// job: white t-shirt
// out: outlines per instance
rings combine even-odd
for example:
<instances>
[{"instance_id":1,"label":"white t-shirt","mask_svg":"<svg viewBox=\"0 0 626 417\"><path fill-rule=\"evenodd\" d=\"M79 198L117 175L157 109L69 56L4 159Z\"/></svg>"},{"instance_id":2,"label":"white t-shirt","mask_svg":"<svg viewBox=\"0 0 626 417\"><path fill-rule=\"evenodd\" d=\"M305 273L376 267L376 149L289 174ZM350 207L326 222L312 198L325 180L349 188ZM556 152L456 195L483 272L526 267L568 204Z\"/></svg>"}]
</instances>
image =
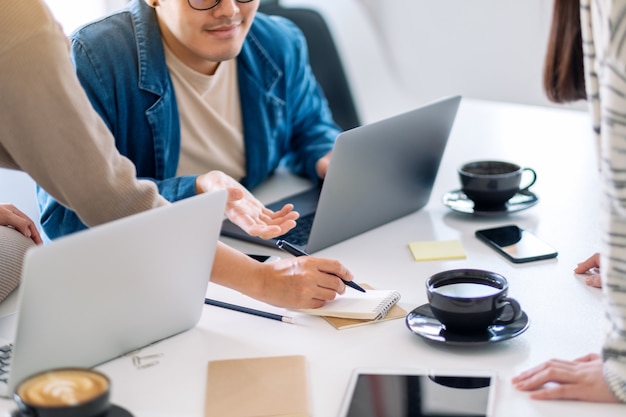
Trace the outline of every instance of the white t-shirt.
<instances>
[{"instance_id":1,"label":"white t-shirt","mask_svg":"<svg viewBox=\"0 0 626 417\"><path fill-rule=\"evenodd\" d=\"M206 75L195 71L184 64L164 45L166 61L175 90L181 126L181 150L177 172L177 176L203 174L212 170L220 170L240 181L245 175L245 156L237 74L236 58L220 63L214 75Z\"/></svg>"}]
</instances>

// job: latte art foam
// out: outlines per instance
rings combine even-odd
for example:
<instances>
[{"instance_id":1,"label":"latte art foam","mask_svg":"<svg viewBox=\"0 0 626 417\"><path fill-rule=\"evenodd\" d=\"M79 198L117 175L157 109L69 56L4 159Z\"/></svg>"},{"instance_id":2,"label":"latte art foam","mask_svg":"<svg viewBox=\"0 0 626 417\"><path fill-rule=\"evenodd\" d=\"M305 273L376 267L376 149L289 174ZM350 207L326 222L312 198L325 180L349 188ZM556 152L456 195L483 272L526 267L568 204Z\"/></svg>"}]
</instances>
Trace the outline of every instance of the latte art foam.
<instances>
[{"instance_id":1,"label":"latte art foam","mask_svg":"<svg viewBox=\"0 0 626 417\"><path fill-rule=\"evenodd\" d=\"M36 375L28 380L21 384L18 390L18 394L24 402L34 406L47 407L72 406L87 402L101 395L107 391L109 384L107 379L98 373L87 371L89 370L58 370Z\"/></svg>"}]
</instances>

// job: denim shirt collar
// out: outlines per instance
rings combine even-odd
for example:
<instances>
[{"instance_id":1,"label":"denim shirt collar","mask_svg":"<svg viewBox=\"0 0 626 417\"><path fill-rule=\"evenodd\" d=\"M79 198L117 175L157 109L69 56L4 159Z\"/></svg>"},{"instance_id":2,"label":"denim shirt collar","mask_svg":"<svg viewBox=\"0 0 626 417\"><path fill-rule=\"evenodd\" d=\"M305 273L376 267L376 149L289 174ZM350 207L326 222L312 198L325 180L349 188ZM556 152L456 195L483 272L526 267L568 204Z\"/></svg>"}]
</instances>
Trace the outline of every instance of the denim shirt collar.
<instances>
[{"instance_id":1,"label":"denim shirt collar","mask_svg":"<svg viewBox=\"0 0 626 417\"><path fill-rule=\"evenodd\" d=\"M258 39L255 32L257 28L253 25L245 40L241 51L238 57L239 71L246 71L239 76L244 75L251 78L255 78L263 90L270 94L275 85L283 75L282 71L274 61Z\"/></svg>"},{"instance_id":2,"label":"denim shirt collar","mask_svg":"<svg viewBox=\"0 0 626 417\"><path fill-rule=\"evenodd\" d=\"M153 93L160 96L164 94L166 86L169 81L169 75L167 67L165 63L165 58L160 30L155 10L149 6L142 0L137 0L130 3L129 8L135 30L137 44L139 72L138 77L138 84L139 88Z\"/></svg>"}]
</instances>

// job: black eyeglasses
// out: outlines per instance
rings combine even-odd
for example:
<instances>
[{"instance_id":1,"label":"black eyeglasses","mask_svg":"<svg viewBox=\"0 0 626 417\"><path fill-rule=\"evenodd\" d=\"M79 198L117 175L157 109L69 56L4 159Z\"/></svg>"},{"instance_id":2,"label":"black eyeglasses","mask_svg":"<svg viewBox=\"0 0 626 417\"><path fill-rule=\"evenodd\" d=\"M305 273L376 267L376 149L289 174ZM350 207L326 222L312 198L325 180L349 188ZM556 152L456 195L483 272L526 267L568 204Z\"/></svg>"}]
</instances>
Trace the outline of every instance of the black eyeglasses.
<instances>
[{"instance_id":1,"label":"black eyeglasses","mask_svg":"<svg viewBox=\"0 0 626 417\"><path fill-rule=\"evenodd\" d=\"M188 0L189 6L193 9L202 11L209 10L215 7L219 4L221 0ZM235 0L239 3L249 3L255 0Z\"/></svg>"}]
</instances>

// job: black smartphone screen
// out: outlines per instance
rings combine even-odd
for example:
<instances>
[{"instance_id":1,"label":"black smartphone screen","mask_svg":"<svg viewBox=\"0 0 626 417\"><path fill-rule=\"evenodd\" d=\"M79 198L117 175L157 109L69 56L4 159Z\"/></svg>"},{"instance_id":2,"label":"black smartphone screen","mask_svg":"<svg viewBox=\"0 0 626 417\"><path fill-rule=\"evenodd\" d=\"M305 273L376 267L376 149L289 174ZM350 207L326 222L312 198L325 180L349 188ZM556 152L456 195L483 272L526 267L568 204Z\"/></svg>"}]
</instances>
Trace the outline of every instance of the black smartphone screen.
<instances>
[{"instance_id":1,"label":"black smartphone screen","mask_svg":"<svg viewBox=\"0 0 626 417\"><path fill-rule=\"evenodd\" d=\"M475 232L476 236L514 263L519 263L535 261L545 259L555 258L558 254L555 249L529 232L515 225L508 225L506 226L479 230Z\"/></svg>"}]
</instances>

